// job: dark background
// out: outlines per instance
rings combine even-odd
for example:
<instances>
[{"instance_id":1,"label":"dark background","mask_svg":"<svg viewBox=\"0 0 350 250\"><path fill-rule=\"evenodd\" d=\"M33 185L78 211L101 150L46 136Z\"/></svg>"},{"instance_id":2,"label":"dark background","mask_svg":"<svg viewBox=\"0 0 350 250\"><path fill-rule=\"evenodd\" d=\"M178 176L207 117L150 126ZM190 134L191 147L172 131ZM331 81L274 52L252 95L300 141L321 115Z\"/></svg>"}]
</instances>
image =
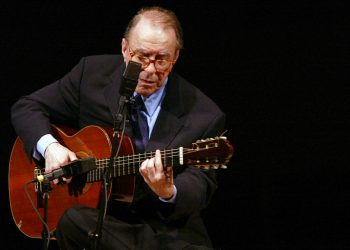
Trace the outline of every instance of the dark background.
<instances>
[{"instance_id":1,"label":"dark background","mask_svg":"<svg viewBox=\"0 0 350 250\"><path fill-rule=\"evenodd\" d=\"M349 15L347 6L335 1L235 1L231 3L176 1L120 1L113 5L103 1L87 2L79 6L66 5L48 2L0 4L2 64L0 101L2 110L1 129L1 164L2 168L0 193L1 207L1 243L9 245L8 249L40 249L41 241L25 237L13 223L8 200L7 176L9 155L16 136L10 122L10 106L21 96L29 93L61 77L73 67L83 55L119 53L122 35L127 22L140 6L156 3L174 10L183 25L185 36L185 47L175 68L180 73L214 99L227 114L227 135L237 151L227 169L217 171L220 186L209 208L203 212L210 233L216 249L350 249L350 200L348 151L349 147L348 123L349 109Z\"/></svg>"}]
</instances>

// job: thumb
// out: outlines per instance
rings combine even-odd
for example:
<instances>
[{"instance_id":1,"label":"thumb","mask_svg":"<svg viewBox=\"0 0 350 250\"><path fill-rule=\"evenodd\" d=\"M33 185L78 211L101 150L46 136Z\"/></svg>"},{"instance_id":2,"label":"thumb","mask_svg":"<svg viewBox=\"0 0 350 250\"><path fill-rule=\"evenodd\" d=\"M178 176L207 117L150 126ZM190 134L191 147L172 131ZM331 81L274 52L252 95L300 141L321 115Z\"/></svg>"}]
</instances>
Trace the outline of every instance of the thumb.
<instances>
[{"instance_id":1,"label":"thumb","mask_svg":"<svg viewBox=\"0 0 350 250\"><path fill-rule=\"evenodd\" d=\"M78 159L75 153L69 150L68 155L70 161L77 160Z\"/></svg>"}]
</instances>

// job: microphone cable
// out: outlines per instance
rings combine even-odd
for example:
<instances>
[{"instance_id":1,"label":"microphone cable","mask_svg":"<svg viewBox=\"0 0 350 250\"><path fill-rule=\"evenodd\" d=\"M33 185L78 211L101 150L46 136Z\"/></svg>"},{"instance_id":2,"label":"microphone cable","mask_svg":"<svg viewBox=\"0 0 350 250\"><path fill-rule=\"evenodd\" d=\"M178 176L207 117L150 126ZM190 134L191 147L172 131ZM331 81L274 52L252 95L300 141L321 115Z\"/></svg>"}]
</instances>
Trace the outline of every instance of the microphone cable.
<instances>
[{"instance_id":1,"label":"microphone cable","mask_svg":"<svg viewBox=\"0 0 350 250\"><path fill-rule=\"evenodd\" d=\"M28 189L28 185L34 182L30 181L23 185L23 187L24 191L30 203L38 217L42 223L46 231L47 237L46 241L47 239L46 248L48 249L50 242L50 236L52 235L53 231L51 233L48 224L45 222L41 215L39 211L36 207L31 196L30 195ZM44 193L44 195L48 195L48 193Z\"/></svg>"}]
</instances>

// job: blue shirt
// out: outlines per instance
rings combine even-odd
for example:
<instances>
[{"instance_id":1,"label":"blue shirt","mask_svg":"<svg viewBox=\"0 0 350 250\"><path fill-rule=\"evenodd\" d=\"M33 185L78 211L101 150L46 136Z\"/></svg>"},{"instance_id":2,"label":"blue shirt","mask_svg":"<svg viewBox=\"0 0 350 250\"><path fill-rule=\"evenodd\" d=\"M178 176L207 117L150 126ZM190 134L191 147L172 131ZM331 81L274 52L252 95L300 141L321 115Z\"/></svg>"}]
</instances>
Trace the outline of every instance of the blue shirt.
<instances>
[{"instance_id":1,"label":"blue shirt","mask_svg":"<svg viewBox=\"0 0 350 250\"><path fill-rule=\"evenodd\" d=\"M164 83L160 89L148 97L145 97L141 96L144 102L145 107L147 111L148 112L140 111L146 116L149 130L148 138L150 139L151 135L153 129L159 113L161 108L161 105L165 95L165 87L167 83L168 79L166 79ZM136 94L138 93L134 92L134 96L138 95Z\"/></svg>"}]
</instances>

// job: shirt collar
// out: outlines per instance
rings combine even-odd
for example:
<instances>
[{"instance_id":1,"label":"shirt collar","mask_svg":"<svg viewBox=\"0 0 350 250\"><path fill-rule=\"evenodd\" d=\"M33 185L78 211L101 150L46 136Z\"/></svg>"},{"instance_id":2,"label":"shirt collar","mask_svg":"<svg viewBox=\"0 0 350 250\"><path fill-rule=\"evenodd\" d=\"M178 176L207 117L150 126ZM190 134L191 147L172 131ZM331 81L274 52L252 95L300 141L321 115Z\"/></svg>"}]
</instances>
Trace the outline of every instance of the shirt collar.
<instances>
[{"instance_id":1,"label":"shirt collar","mask_svg":"<svg viewBox=\"0 0 350 250\"><path fill-rule=\"evenodd\" d=\"M148 97L141 96L147 110L148 115L151 116L153 115L156 110L158 106L160 106L163 99L165 95L165 87L168 81L168 78L166 78L163 84L160 89L155 92ZM137 94L135 91L133 95L136 96Z\"/></svg>"}]
</instances>

